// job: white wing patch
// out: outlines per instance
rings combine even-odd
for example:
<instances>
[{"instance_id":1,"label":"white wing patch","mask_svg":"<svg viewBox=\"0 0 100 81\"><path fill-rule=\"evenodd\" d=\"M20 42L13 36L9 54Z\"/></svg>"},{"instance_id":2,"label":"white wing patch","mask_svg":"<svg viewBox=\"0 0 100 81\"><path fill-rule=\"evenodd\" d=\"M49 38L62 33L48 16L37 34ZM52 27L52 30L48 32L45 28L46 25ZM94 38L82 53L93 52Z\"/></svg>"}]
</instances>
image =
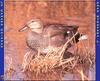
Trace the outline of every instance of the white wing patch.
<instances>
[{"instance_id":1,"label":"white wing patch","mask_svg":"<svg viewBox=\"0 0 100 81\"><path fill-rule=\"evenodd\" d=\"M80 37L79 40L84 40L88 39L88 35L84 35Z\"/></svg>"}]
</instances>

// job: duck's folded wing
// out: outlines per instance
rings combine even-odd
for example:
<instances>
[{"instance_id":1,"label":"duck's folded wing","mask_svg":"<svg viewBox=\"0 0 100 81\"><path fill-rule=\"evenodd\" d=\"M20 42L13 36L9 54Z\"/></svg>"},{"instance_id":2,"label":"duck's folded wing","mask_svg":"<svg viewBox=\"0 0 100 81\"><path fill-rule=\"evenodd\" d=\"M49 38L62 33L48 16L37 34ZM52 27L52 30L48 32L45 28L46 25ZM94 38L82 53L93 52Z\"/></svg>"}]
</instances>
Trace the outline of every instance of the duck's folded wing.
<instances>
[{"instance_id":1,"label":"duck's folded wing","mask_svg":"<svg viewBox=\"0 0 100 81\"><path fill-rule=\"evenodd\" d=\"M54 36L66 33L68 30L66 26L61 25L57 24L59 25L55 24L57 25L53 24L49 24L51 25L48 25L44 28L43 33L48 36L50 37L54 37Z\"/></svg>"}]
</instances>

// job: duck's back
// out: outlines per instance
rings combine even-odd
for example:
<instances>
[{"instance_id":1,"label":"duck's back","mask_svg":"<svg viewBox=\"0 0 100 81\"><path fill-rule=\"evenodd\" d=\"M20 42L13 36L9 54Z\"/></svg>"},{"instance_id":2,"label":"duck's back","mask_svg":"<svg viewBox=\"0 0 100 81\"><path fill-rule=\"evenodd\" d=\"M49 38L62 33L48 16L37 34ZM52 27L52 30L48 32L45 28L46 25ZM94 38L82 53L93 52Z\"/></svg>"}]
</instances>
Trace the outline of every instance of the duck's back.
<instances>
[{"instance_id":1,"label":"duck's back","mask_svg":"<svg viewBox=\"0 0 100 81\"><path fill-rule=\"evenodd\" d=\"M52 24L48 24L44 25L43 33L47 35L50 35L52 37L56 35L63 34L69 29L65 26L67 25L62 24L58 24L54 23Z\"/></svg>"}]
</instances>

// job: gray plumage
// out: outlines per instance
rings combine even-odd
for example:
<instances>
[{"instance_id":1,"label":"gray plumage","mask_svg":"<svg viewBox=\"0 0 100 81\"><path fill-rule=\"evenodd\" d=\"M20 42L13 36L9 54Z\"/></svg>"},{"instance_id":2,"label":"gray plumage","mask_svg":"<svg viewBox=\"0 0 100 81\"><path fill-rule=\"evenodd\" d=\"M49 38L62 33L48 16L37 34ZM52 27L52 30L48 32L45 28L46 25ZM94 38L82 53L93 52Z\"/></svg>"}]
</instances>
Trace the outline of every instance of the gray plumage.
<instances>
[{"instance_id":1,"label":"gray plumage","mask_svg":"<svg viewBox=\"0 0 100 81\"><path fill-rule=\"evenodd\" d=\"M38 51L39 49L41 53L45 53L49 50L46 49L50 49L48 47L50 46L54 48L60 47L60 46L64 45L67 41L67 40L73 36L73 34L75 34L77 30L77 27L73 26L69 26L62 24L49 24L45 26L43 30L43 32L38 34L38 33L32 31L28 33L28 35L26 39L27 45L32 49Z\"/></svg>"},{"instance_id":2,"label":"gray plumage","mask_svg":"<svg viewBox=\"0 0 100 81\"><path fill-rule=\"evenodd\" d=\"M78 28L78 26L69 26L65 24L53 23L49 23L43 24L41 20L39 19L33 19L28 22L27 23L24 27L19 30L20 32L26 30L28 28L32 29L30 30L32 31L28 33L26 40L27 46L33 50L38 51L38 50L42 53L47 53L49 49L49 48L53 48L54 52L56 49L57 48L65 44L68 40L70 38L77 32ZM79 32L75 37L75 40L77 43L80 36ZM69 44L69 48L72 46L70 42Z\"/></svg>"}]
</instances>

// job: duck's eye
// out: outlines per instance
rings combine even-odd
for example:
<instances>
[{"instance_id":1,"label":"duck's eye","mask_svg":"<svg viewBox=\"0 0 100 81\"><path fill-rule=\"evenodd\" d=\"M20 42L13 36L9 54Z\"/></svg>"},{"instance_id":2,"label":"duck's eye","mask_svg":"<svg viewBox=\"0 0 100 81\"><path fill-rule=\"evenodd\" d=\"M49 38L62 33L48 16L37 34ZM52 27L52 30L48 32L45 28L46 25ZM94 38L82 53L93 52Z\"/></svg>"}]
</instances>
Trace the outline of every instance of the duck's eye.
<instances>
[{"instance_id":1,"label":"duck's eye","mask_svg":"<svg viewBox=\"0 0 100 81\"><path fill-rule=\"evenodd\" d=\"M71 31L67 31L67 34L71 33L69 32Z\"/></svg>"},{"instance_id":2,"label":"duck's eye","mask_svg":"<svg viewBox=\"0 0 100 81\"><path fill-rule=\"evenodd\" d=\"M34 22L33 20L32 22Z\"/></svg>"}]
</instances>

